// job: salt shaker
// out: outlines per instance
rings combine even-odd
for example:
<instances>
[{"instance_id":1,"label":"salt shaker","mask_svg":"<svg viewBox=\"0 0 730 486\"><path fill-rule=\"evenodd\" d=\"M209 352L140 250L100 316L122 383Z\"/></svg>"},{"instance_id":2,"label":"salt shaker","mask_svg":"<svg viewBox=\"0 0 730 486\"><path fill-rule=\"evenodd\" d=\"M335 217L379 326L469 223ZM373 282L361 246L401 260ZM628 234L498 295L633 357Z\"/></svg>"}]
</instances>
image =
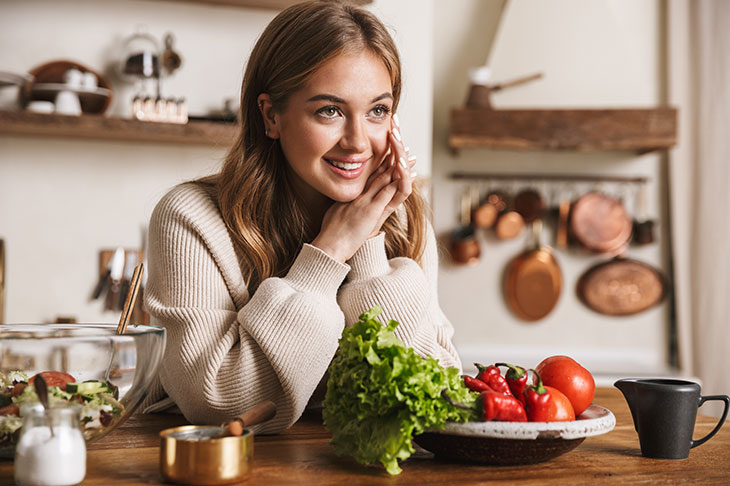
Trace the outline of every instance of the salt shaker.
<instances>
[{"instance_id":1,"label":"salt shaker","mask_svg":"<svg viewBox=\"0 0 730 486\"><path fill-rule=\"evenodd\" d=\"M22 407L23 424L19 440L16 447L14 468L16 484L20 486L70 486L82 483L86 472L86 447L79 420L80 404L50 407L47 412L39 402Z\"/></svg>"}]
</instances>

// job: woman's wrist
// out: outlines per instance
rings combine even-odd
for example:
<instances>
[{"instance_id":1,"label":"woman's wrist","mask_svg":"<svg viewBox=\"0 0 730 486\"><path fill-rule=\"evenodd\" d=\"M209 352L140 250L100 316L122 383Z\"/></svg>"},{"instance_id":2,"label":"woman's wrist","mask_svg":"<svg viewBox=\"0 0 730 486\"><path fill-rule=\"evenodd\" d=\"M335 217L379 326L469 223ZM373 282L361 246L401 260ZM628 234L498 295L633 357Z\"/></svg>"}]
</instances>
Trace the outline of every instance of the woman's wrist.
<instances>
[{"instance_id":1,"label":"woman's wrist","mask_svg":"<svg viewBox=\"0 0 730 486\"><path fill-rule=\"evenodd\" d=\"M315 247L321 250L329 256L340 263L344 263L348 260L351 255L345 255L339 247L340 245L334 245L319 237L316 237L310 244Z\"/></svg>"}]
</instances>

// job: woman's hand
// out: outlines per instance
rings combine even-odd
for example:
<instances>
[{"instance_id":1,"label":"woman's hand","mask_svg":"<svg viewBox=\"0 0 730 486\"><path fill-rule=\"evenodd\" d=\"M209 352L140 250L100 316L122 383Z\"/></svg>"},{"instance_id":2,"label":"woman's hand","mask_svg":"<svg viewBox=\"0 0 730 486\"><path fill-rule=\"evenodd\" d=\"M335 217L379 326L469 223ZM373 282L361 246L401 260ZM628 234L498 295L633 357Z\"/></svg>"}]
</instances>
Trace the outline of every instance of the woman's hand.
<instances>
[{"instance_id":1,"label":"woman's hand","mask_svg":"<svg viewBox=\"0 0 730 486\"><path fill-rule=\"evenodd\" d=\"M410 157L401 137L397 124L397 119L394 114L392 128L389 134L390 149L380 166L370 176L362 193L350 203L334 203L325 214L319 235L312 241L312 245L318 247L337 260L343 262L348 261L360 247L366 239L377 234L385 221L411 194L415 173L411 173L411 168L415 163L415 157Z\"/></svg>"}]
</instances>

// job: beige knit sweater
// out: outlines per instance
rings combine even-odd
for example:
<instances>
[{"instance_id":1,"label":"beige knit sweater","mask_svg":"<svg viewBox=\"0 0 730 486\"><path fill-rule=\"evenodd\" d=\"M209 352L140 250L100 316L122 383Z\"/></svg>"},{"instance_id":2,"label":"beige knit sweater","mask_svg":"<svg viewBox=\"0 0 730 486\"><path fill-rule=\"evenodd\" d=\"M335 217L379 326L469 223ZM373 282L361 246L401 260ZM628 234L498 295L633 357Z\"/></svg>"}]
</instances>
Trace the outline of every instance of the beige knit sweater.
<instances>
[{"instance_id":1,"label":"beige knit sweater","mask_svg":"<svg viewBox=\"0 0 730 486\"><path fill-rule=\"evenodd\" d=\"M149 229L148 280L145 292L145 304L153 322L167 328L167 346L158 379L141 408L146 412L160 411L176 406L193 423L221 423L264 399L271 399L277 404L277 416L259 428L259 432L278 432L291 426L300 416L334 356L343 327L356 322L360 314L376 304L382 307L381 320L395 319L400 322L395 334L420 355L433 355L443 366L462 366L451 341L453 329L437 304L437 249L431 226L422 268L409 258L387 259L383 233L366 241L347 264L338 262L316 247L305 243L286 277L265 279L253 295L249 295L231 239L211 194L197 184L187 183L176 187L161 199L153 213Z\"/></svg>"}]
</instances>

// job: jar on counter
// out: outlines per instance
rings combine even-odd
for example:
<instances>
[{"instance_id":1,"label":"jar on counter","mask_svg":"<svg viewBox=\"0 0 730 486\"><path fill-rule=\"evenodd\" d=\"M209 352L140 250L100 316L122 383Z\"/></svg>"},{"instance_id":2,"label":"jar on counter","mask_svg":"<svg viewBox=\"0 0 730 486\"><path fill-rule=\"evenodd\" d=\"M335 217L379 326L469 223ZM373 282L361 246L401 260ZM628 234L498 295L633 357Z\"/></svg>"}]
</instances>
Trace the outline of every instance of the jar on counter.
<instances>
[{"instance_id":1,"label":"jar on counter","mask_svg":"<svg viewBox=\"0 0 730 486\"><path fill-rule=\"evenodd\" d=\"M51 407L47 412L39 402L21 408L23 423L18 443L16 447L14 468L16 484L22 486L70 486L82 483L86 472L86 447L79 420L80 405L76 404Z\"/></svg>"}]
</instances>

